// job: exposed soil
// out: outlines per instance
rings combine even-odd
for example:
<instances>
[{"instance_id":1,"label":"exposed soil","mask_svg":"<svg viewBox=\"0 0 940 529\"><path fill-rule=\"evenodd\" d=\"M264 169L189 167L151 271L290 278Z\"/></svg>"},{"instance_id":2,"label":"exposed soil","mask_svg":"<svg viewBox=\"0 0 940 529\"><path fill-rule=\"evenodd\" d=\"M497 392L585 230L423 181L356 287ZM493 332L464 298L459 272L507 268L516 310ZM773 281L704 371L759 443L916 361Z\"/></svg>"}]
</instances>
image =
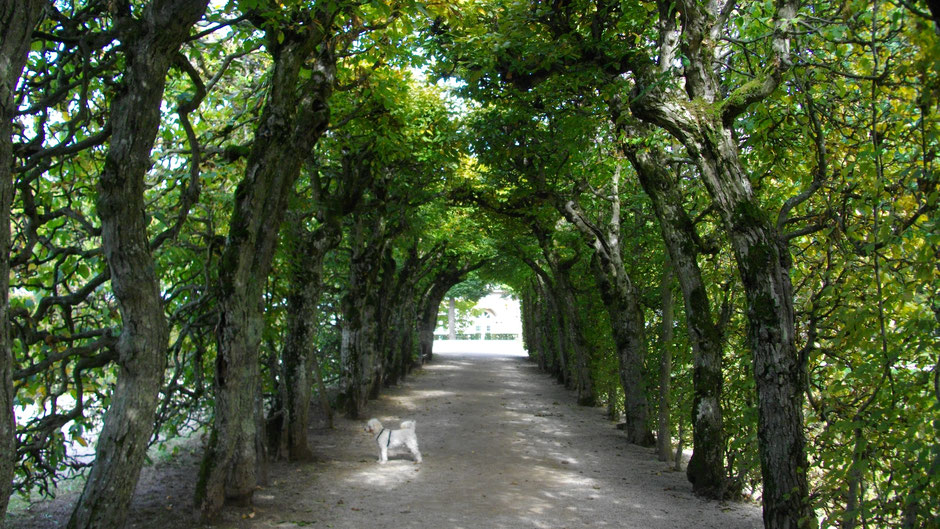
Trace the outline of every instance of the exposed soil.
<instances>
[{"instance_id":1,"label":"exposed soil","mask_svg":"<svg viewBox=\"0 0 940 529\"><path fill-rule=\"evenodd\" d=\"M254 529L308 527L358 528L556 528L611 527L646 529L667 528L761 528L760 507L751 504L708 502L694 496L683 472L673 472L649 450L630 445L599 408L576 407L574 395L545 375L523 357L488 354L449 354L437 354L431 363L369 405L368 412L393 429L401 420L414 419L424 463L415 465L407 451L391 454L389 463L379 466L374 437L363 431L363 422L336 417L335 429L319 428L312 430L311 443L317 460L310 463L274 463L269 468L269 483L256 492L253 507L227 508L217 527ZM180 457L144 470L126 528L180 529L199 526L192 521L192 489L198 463L197 453L185 451ZM11 519L13 529L40 529L62 527L74 496L34 506L27 514Z\"/></svg>"}]
</instances>

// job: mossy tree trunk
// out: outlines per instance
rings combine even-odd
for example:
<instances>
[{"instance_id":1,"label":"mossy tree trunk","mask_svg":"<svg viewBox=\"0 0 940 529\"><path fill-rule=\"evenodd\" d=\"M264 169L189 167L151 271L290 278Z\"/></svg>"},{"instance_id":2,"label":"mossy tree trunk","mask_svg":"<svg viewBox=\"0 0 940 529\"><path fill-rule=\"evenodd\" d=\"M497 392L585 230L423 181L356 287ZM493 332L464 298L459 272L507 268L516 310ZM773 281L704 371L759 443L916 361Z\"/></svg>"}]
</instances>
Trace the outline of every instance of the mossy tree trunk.
<instances>
[{"instance_id":1,"label":"mossy tree trunk","mask_svg":"<svg viewBox=\"0 0 940 529\"><path fill-rule=\"evenodd\" d=\"M691 419L693 427L693 454L686 471L696 494L717 499L725 498L730 491L724 463L725 443L721 405L723 381L722 364L722 325L715 320L706 288L697 259L702 243L691 220L682 205L682 197L672 174L668 172L664 154L653 146L640 151L627 145L625 151L636 171L642 186L650 198L683 295L687 327L693 351L693 402Z\"/></svg>"},{"instance_id":2,"label":"mossy tree trunk","mask_svg":"<svg viewBox=\"0 0 940 529\"><path fill-rule=\"evenodd\" d=\"M161 106L167 73L190 29L204 14L208 1L168 0L152 2L143 9L140 19L135 19L128 9L115 15L123 29L121 38L125 52L123 88L112 103L110 121L113 132L98 185L97 211L102 223L102 246L111 273L111 286L121 310L122 330L117 345L119 373L96 447L95 463L68 523L69 528L118 527L123 525L152 433L157 401L163 378L169 332L148 238L144 196L144 178L152 163L150 155L161 120Z\"/></svg>"},{"instance_id":3,"label":"mossy tree trunk","mask_svg":"<svg viewBox=\"0 0 940 529\"><path fill-rule=\"evenodd\" d=\"M811 527L816 519L808 501L807 467L802 410L807 362L796 352L792 285L790 279L791 258L781 229L759 203L741 159L734 131L735 119L751 105L774 92L791 63L789 33L796 15L796 3L790 0L777 0L772 21L771 54L764 68L755 79L726 94L715 68L716 49L714 40L726 18L718 15L716 5L681 0L677 5L682 25L681 51L688 63L684 70L685 91L671 90L659 83L654 73L638 66L635 72L647 91L631 101L631 109L638 118L666 129L683 145L697 168L728 235L747 299L748 341L753 357L753 369L758 395L758 436L763 484L762 502L765 527L772 529Z\"/></svg>"},{"instance_id":4,"label":"mossy tree trunk","mask_svg":"<svg viewBox=\"0 0 940 529\"><path fill-rule=\"evenodd\" d=\"M564 383L578 392L578 404L588 406L593 405L596 400L590 368L590 361L587 342L584 336L578 313L578 307L570 277L570 269L581 258L577 254L567 259L560 259L552 249L545 234L537 231L545 260L550 271L543 270L536 262L527 261L528 266L540 277L544 294L551 309L544 315L546 325L554 325L557 347L557 361L552 361L553 373L557 369Z\"/></svg>"},{"instance_id":5,"label":"mossy tree trunk","mask_svg":"<svg viewBox=\"0 0 940 529\"><path fill-rule=\"evenodd\" d=\"M655 443L649 422L649 406L646 394L643 372L646 352L645 322L637 288L625 269L621 254L619 188L619 168L612 180L612 187L609 195L612 199L610 220L604 230L593 224L591 219L574 200L566 200L559 208L568 220L578 228L587 244L594 250L592 263L601 297L610 317L610 324L618 354L620 379L625 395L625 432L629 442L643 446L650 446Z\"/></svg>"},{"instance_id":6,"label":"mossy tree trunk","mask_svg":"<svg viewBox=\"0 0 940 529\"><path fill-rule=\"evenodd\" d=\"M288 459L308 459L311 455L306 434L309 424L309 405L312 381L316 381L322 403L326 398L314 347L316 312L322 288L322 276L325 256L338 246L342 239L342 223L344 218L356 210L373 176L368 163L362 163L372 157L371 151L344 154L340 170L333 178L315 168L310 173L310 186L317 224L313 229L306 227L304 219L298 218L287 227L290 274L290 283L287 298L287 327L281 357L281 409L273 411L280 416L279 432L272 432L273 445L286 451ZM295 205L297 212L310 209L308 202ZM331 422L332 410L326 407Z\"/></svg>"},{"instance_id":7,"label":"mossy tree trunk","mask_svg":"<svg viewBox=\"0 0 940 529\"><path fill-rule=\"evenodd\" d=\"M661 312L662 316L659 346L660 350L658 403L656 445L658 460L666 462L671 461L672 455L670 417L671 381L672 368L671 364L674 318L674 300L672 286L674 279L674 273L671 263L667 261L664 267L661 285Z\"/></svg>"},{"instance_id":8,"label":"mossy tree trunk","mask_svg":"<svg viewBox=\"0 0 940 529\"><path fill-rule=\"evenodd\" d=\"M544 359L544 370L553 376L567 388L572 388L572 374L565 345L565 328L563 320L564 315L557 299L556 288L552 277L538 265L534 262L528 262L529 266L539 277L537 284L534 320L539 343L541 348L540 354Z\"/></svg>"},{"instance_id":9,"label":"mossy tree trunk","mask_svg":"<svg viewBox=\"0 0 940 529\"><path fill-rule=\"evenodd\" d=\"M24 67L31 40L31 36L45 2L40 0L2 0L0 4L0 26L4 33L0 46L0 455L0 520L4 519L12 488L15 460L15 436L16 430L13 403L14 392L12 380L13 362L8 324L9 318L9 281L11 237L10 232L10 213L13 194L13 175L14 159L12 145L12 122L17 110L13 95Z\"/></svg>"},{"instance_id":10,"label":"mossy tree trunk","mask_svg":"<svg viewBox=\"0 0 940 529\"><path fill-rule=\"evenodd\" d=\"M219 312L215 384L215 412L210 438L197 483L195 505L198 517L206 522L218 515L226 499L248 504L258 484L259 449L263 448L259 399L259 345L263 325L261 310L264 285L270 269L279 228L287 205L287 199L301 168L328 123L329 115L328 103L335 77L335 61L329 36L325 32L330 26L331 16L318 11L316 21L308 12L294 13L297 24L263 25L274 64L268 93L246 166L245 176L236 189L228 237L220 262ZM310 68L310 76L304 81L300 71Z\"/></svg>"},{"instance_id":11,"label":"mossy tree trunk","mask_svg":"<svg viewBox=\"0 0 940 529\"><path fill-rule=\"evenodd\" d=\"M530 358L534 358L541 370L546 371L548 364L541 342L540 335L537 329L537 304L538 302L536 280L532 280L527 286L522 295L521 308L523 342Z\"/></svg>"},{"instance_id":12,"label":"mossy tree trunk","mask_svg":"<svg viewBox=\"0 0 940 529\"><path fill-rule=\"evenodd\" d=\"M369 221L363 217L357 217L350 239L352 249L346 289L341 302L342 326L341 353L342 379L342 399L347 417L354 419L359 419L374 386L380 382L382 358L375 349L379 338L379 306L382 297L378 285L381 275L382 258L387 243L384 218L380 216Z\"/></svg>"},{"instance_id":13,"label":"mossy tree trunk","mask_svg":"<svg viewBox=\"0 0 940 529\"><path fill-rule=\"evenodd\" d=\"M312 386L312 360L317 318L316 313L322 287L323 263L327 253L339 245L341 238L341 227L336 219L322 224L311 230L306 229L301 221L290 223L290 274L287 298L287 329L281 354L281 373L283 391L281 417L286 444L287 456L290 460L308 460L312 458L307 436L309 424L309 410Z\"/></svg>"},{"instance_id":14,"label":"mossy tree trunk","mask_svg":"<svg viewBox=\"0 0 940 529\"><path fill-rule=\"evenodd\" d=\"M571 352L573 363L570 369L572 373L578 395L578 404L584 406L594 406L596 399L591 372L589 349L580 322L579 309L570 277L570 267L575 264L576 259L556 262L553 267L556 283L558 304L560 312L563 316L564 333L566 338L565 345Z\"/></svg>"},{"instance_id":15,"label":"mossy tree trunk","mask_svg":"<svg viewBox=\"0 0 940 529\"><path fill-rule=\"evenodd\" d=\"M409 249L406 259L399 267L392 258L390 264L395 264L397 268L389 306L390 311L387 322L387 357L386 384L391 385L396 384L405 377L415 364L416 358L417 307L416 302L418 296L417 287L419 281L428 271L428 261L437 256L437 252L433 251L423 256L419 255L416 240Z\"/></svg>"}]
</instances>

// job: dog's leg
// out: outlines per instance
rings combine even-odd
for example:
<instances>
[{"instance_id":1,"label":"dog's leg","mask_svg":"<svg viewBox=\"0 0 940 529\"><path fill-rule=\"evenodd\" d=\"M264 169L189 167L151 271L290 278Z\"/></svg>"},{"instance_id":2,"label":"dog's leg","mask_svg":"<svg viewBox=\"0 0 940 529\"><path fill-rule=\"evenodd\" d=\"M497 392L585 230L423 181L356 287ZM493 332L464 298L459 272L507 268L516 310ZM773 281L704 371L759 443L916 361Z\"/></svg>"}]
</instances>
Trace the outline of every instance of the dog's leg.
<instances>
[{"instance_id":1,"label":"dog's leg","mask_svg":"<svg viewBox=\"0 0 940 529\"><path fill-rule=\"evenodd\" d=\"M422 463L422 457L418 447L417 440L412 440L406 444L411 453L414 459L415 463Z\"/></svg>"},{"instance_id":2,"label":"dog's leg","mask_svg":"<svg viewBox=\"0 0 940 529\"><path fill-rule=\"evenodd\" d=\"M387 447L379 445L379 458L378 462L381 464L385 464L387 461Z\"/></svg>"}]
</instances>

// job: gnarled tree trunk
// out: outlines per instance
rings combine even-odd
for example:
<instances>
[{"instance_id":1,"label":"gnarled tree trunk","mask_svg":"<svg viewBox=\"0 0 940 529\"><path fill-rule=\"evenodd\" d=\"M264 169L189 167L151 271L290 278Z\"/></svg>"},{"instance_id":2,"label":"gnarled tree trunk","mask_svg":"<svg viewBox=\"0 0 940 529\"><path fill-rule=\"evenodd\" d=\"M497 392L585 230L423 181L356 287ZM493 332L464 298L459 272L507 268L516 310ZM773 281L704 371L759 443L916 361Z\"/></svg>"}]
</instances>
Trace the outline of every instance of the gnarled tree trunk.
<instances>
[{"instance_id":1,"label":"gnarled tree trunk","mask_svg":"<svg viewBox=\"0 0 940 529\"><path fill-rule=\"evenodd\" d=\"M790 61L787 29L795 16L796 4L789 0L777 0L773 24L773 56L762 76L724 97L714 69L712 36L716 30L714 7L687 1L680 2L683 27L682 52L690 60L685 72L686 94L666 91L649 77L644 81L651 89L631 102L632 112L643 120L663 127L682 143L699 170L706 188L720 214L729 237L748 302L748 340L752 354L758 397L758 435L763 483L764 526L774 529L812 526L815 517L809 503L806 470L807 466L802 411L806 360L799 357L795 346L792 289L789 276L791 263L786 243L756 197L740 157L733 131L734 119L751 104L767 96L775 89Z\"/></svg>"},{"instance_id":2,"label":"gnarled tree trunk","mask_svg":"<svg viewBox=\"0 0 940 529\"><path fill-rule=\"evenodd\" d=\"M290 460L307 460L312 457L307 438L312 382L311 378L313 347L313 339L315 334L316 312L322 285L323 262L327 253L338 245L341 239L341 228L337 222L324 223L311 231L306 230L301 222L292 225L290 277L289 291L287 297L287 330L281 356L281 366L284 392L283 399L283 430L287 437L286 441L287 455Z\"/></svg>"},{"instance_id":3,"label":"gnarled tree trunk","mask_svg":"<svg viewBox=\"0 0 940 529\"><path fill-rule=\"evenodd\" d=\"M386 385L394 385L403 379L414 365L415 341L417 314L416 300L417 296L417 282L422 275L422 266L427 258L432 256L419 257L418 249L416 243L410 249L407 258L395 273L394 284L388 306L389 312L386 325L387 330L386 345ZM390 265L397 266L396 262L389 255Z\"/></svg>"},{"instance_id":4,"label":"gnarled tree trunk","mask_svg":"<svg viewBox=\"0 0 940 529\"><path fill-rule=\"evenodd\" d=\"M758 396L758 433L763 483L764 524L771 528L791 528L811 526L815 518L809 504L806 471L807 467L802 410L806 371L805 360L798 354L795 346L793 297L789 274L791 264L789 251L751 193L749 181L740 166L735 147L729 150L721 149L726 170L723 174L715 173L706 177L729 233L748 302L748 340L753 356L753 364ZM728 148L734 145L728 133L723 146Z\"/></svg>"},{"instance_id":5,"label":"gnarled tree trunk","mask_svg":"<svg viewBox=\"0 0 940 529\"><path fill-rule=\"evenodd\" d=\"M110 269L112 289L120 307L123 327L117 346L119 374L102 430L97 441L95 463L68 524L69 528L122 527L153 430L154 416L166 361L168 329L149 245L144 199L144 178L151 165L150 154L161 119L160 113L167 71L194 23L202 17L208 1L158 0L145 7L141 20L133 20L129 12L121 14L126 64L123 79L124 90L115 98L111 110L112 137L98 186L97 211L102 223L102 246Z\"/></svg>"},{"instance_id":6,"label":"gnarled tree trunk","mask_svg":"<svg viewBox=\"0 0 940 529\"><path fill-rule=\"evenodd\" d=\"M764 524L769 529L811 527L816 519L809 503L806 471L807 463L803 433L802 407L806 367L795 346L792 289L789 276L791 262L785 240L758 201L740 156L733 129L736 119L746 108L773 93L791 64L789 36L798 6L794 0L776 0L772 23L771 54L756 78L729 93L719 80L715 43L727 18L719 13L720 5L681 0L675 3L662 0L659 11L680 18L682 26L680 46L686 64L683 69L684 92L672 89L645 65L635 64L634 73L644 91L630 102L632 111L638 118L666 129L684 146L697 168L727 231L747 298L748 340L752 353L758 397L758 435L763 485Z\"/></svg>"},{"instance_id":7,"label":"gnarled tree trunk","mask_svg":"<svg viewBox=\"0 0 940 529\"><path fill-rule=\"evenodd\" d=\"M722 365L722 333L720 327L714 320L710 302L697 260L700 244L694 225L682 206L682 198L672 175L668 172L664 154L650 147L642 151L626 145L625 152L636 170L642 186L651 200L683 295L687 327L693 351L693 403L691 420L693 427L693 454L687 469L687 475L696 494L717 499L725 498L729 491L724 462L725 445L721 404L723 382Z\"/></svg>"},{"instance_id":8,"label":"gnarled tree trunk","mask_svg":"<svg viewBox=\"0 0 940 529\"><path fill-rule=\"evenodd\" d=\"M382 258L386 244L383 218L374 219L372 226L366 226L362 219L357 220L352 241L353 253L350 263L347 288L341 303L342 321L341 359L342 371L342 398L347 418L359 419L370 395L381 382L383 357L377 353L376 347L379 336L379 306L381 299L378 284L381 273Z\"/></svg>"},{"instance_id":9,"label":"gnarled tree trunk","mask_svg":"<svg viewBox=\"0 0 940 529\"><path fill-rule=\"evenodd\" d=\"M323 31L330 26L322 21L316 23L304 14L290 30L286 24L268 30L268 47L275 58L271 86L255 135L244 178L237 187L227 242L220 262L220 316L218 326L215 389L215 414L209 441L197 482L195 502L198 518L209 522L219 513L226 499L248 504L258 483L259 450L263 447L261 431L258 348L263 325L261 311L263 287L269 272L279 229L291 190L303 164L328 123L329 113L328 103L335 76L335 62L328 37ZM301 82L300 69L309 67L313 67L309 79Z\"/></svg>"},{"instance_id":10,"label":"gnarled tree trunk","mask_svg":"<svg viewBox=\"0 0 940 529\"><path fill-rule=\"evenodd\" d=\"M649 406L646 394L643 372L646 349L644 316L636 287L626 271L621 256L619 190L619 169L612 181L611 197L613 197L611 218L605 231L593 225L590 219L575 201L569 199L559 208L568 220L578 228L585 240L594 250L592 263L600 293L609 315L611 328L618 354L620 379L625 395L625 432L629 442L644 446L654 445L654 437L649 426Z\"/></svg>"},{"instance_id":11,"label":"gnarled tree trunk","mask_svg":"<svg viewBox=\"0 0 940 529\"><path fill-rule=\"evenodd\" d=\"M541 289L550 309L544 313L544 326L554 323L557 358L552 364L553 372L559 371L563 374L560 378L567 386L575 389L578 393L578 404L588 406L593 405L596 399L590 369L590 362L587 343L582 331L577 304L570 278L570 269L578 261L578 256L567 260L561 260L551 250L546 237L539 233L539 237L543 250L543 254L551 272L550 274L533 261L526 260L527 265L541 278Z\"/></svg>"},{"instance_id":12,"label":"gnarled tree trunk","mask_svg":"<svg viewBox=\"0 0 940 529\"><path fill-rule=\"evenodd\" d=\"M661 304L662 320L660 344L660 359L656 445L658 460L669 462L672 458L671 432L669 415L670 403L671 371L671 349L673 337L674 313L674 303L672 289L672 284L674 280L674 273L670 262L667 262L664 268L661 287Z\"/></svg>"},{"instance_id":13,"label":"gnarled tree trunk","mask_svg":"<svg viewBox=\"0 0 940 529\"><path fill-rule=\"evenodd\" d=\"M560 312L563 316L564 331L566 338L566 344L572 353L574 364L571 368L578 396L578 404L584 406L593 406L596 402L590 364L589 349L581 327L578 308L569 274L570 265L574 264L573 260L571 263L558 263L554 268L554 274L556 279L557 295Z\"/></svg>"},{"instance_id":14,"label":"gnarled tree trunk","mask_svg":"<svg viewBox=\"0 0 940 529\"><path fill-rule=\"evenodd\" d=\"M524 346L530 358L535 360L541 370L545 371L547 368L547 363L536 327L537 299L537 289L533 280L522 293L521 309L522 323L522 333Z\"/></svg>"},{"instance_id":15,"label":"gnarled tree trunk","mask_svg":"<svg viewBox=\"0 0 940 529\"><path fill-rule=\"evenodd\" d=\"M13 193L13 179L12 120L16 113L14 93L25 64L33 30L38 20L44 1L36 0L0 0L0 26L4 33L0 46L0 455L0 520L4 519L12 487L15 462L15 417L13 407L14 390L12 381L13 361L8 325L9 301L8 297L10 257L10 212Z\"/></svg>"},{"instance_id":16,"label":"gnarled tree trunk","mask_svg":"<svg viewBox=\"0 0 940 529\"><path fill-rule=\"evenodd\" d=\"M536 322L543 350L543 354L546 359L546 371L552 375L567 388L571 388L572 375L565 347L564 328L561 312L550 277L546 274L541 276L538 285L538 298Z\"/></svg>"}]
</instances>

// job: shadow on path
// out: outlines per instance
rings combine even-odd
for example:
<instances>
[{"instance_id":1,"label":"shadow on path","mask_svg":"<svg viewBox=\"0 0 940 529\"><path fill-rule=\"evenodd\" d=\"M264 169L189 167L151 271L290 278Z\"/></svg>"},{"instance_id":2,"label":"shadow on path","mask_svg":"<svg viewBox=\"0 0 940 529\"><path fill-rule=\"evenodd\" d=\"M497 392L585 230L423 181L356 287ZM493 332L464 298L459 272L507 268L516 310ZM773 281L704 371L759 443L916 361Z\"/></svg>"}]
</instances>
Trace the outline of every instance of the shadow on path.
<instances>
[{"instance_id":1,"label":"shadow on path","mask_svg":"<svg viewBox=\"0 0 940 529\"><path fill-rule=\"evenodd\" d=\"M257 493L252 510L229 510L225 526L258 528L281 527L390 528L571 528L582 527L655 528L761 528L760 508L750 504L706 502L693 495L683 473L672 472L647 449L629 445L598 408L576 407L574 396L522 357L487 354L436 353L434 362L368 406L367 412L394 429L401 420L415 419L424 464L414 465L407 452L392 455L387 465L378 465L374 438L362 431L362 423L338 418L336 431L315 430L312 441L318 462L305 465L277 464L272 470L272 484Z\"/></svg>"}]
</instances>

